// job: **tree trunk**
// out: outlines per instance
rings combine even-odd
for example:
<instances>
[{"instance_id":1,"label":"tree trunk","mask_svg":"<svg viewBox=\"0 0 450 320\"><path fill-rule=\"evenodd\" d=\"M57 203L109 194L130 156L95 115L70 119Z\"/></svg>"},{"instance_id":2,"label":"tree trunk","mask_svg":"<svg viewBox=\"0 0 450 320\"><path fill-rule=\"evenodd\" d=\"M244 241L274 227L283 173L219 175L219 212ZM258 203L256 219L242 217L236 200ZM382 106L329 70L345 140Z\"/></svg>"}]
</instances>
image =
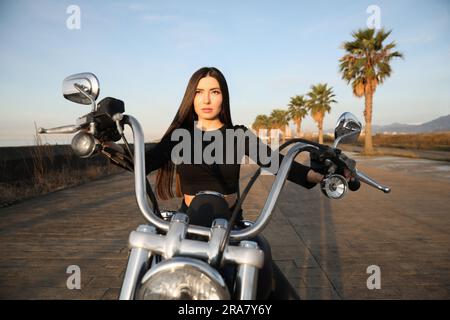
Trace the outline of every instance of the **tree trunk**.
<instances>
[{"instance_id":1,"label":"tree trunk","mask_svg":"<svg viewBox=\"0 0 450 320\"><path fill-rule=\"evenodd\" d=\"M297 134L297 138L300 138L301 136L301 122L302 122L301 118L297 118L299 119L296 119L296 124Z\"/></svg>"},{"instance_id":2,"label":"tree trunk","mask_svg":"<svg viewBox=\"0 0 450 320\"><path fill-rule=\"evenodd\" d=\"M373 145L372 140L372 119L373 97L373 90L369 89L366 88L365 97L365 108L364 112L365 122L365 140L364 153L369 155L374 153Z\"/></svg>"},{"instance_id":3,"label":"tree trunk","mask_svg":"<svg viewBox=\"0 0 450 320\"><path fill-rule=\"evenodd\" d=\"M323 143L323 126L324 114L321 112L317 112L312 114L312 117L316 123L319 131L319 143Z\"/></svg>"},{"instance_id":4,"label":"tree trunk","mask_svg":"<svg viewBox=\"0 0 450 320\"><path fill-rule=\"evenodd\" d=\"M319 143L322 144L323 144L323 118L322 118L318 121L319 137Z\"/></svg>"}]
</instances>

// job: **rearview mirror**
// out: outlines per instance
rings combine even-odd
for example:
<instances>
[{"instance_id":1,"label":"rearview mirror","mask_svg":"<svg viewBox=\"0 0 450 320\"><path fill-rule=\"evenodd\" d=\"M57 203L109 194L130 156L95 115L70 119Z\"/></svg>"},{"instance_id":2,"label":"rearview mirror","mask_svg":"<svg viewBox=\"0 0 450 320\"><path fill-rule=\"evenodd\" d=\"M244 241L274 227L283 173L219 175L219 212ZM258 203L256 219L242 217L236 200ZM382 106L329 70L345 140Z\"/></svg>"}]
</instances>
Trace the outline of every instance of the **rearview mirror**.
<instances>
[{"instance_id":1,"label":"rearview mirror","mask_svg":"<svg viewBox=\"0 0 450 320\"><path fill-rule=\"evenodd\" d=\"M97 78L94 74L90 73L80 73L69 76L64 79L62 87L63 95L65 98L76 103L89 105L88 104L94 105L96 100L99 95L100 88L99 87L99 82Z\"/></svg>"},{"instance_id":2,"label":"rearview mirror","mask_svg":"<svg viewBox=\"0 0 450 320\"><path fill-rule=\"evenodd\" d=\"M335 130L335 141L333 145L334 149L340 143L351 143L356 142L362 130L362 126L356 116L349 112L344 112L339 118L336 125Z\"/></svg>"}]
</instances>

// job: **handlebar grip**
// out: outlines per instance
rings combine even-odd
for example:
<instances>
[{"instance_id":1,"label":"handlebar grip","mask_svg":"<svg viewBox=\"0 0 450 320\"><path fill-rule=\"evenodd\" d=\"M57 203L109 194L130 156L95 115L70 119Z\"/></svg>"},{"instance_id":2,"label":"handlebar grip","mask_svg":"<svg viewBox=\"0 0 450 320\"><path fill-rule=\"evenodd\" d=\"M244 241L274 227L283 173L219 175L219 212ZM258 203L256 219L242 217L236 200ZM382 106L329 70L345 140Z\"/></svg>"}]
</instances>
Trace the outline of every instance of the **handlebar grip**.
<instances>
[{"instance_id":1,"label":"handlebar grip","mask_svg":"<svg viewBox=\"0 0 450 320\"><path fill-rule=\"evenodd\" d=\"M360 185L360 181L359 179L355 179L352 181L351 179L348 183L348 186L351 191L355 191L359 190L361 183Z\"/></svg>"}]
</instances>

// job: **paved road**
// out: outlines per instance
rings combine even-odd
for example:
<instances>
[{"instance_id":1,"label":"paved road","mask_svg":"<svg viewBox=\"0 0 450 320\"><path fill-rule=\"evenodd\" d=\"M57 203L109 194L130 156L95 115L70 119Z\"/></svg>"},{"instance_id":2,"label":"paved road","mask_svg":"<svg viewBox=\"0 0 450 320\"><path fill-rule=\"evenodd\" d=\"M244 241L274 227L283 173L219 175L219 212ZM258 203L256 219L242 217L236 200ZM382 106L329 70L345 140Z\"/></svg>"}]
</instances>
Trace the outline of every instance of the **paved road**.
<instances>
[{"instance_id":1,"label":"paved road","mask_svg":"<svg viewBox=\"0 0 450 320\"><path fill-rule=\"evenodd\" d=\"M331 201L323 197L317 188L309 191L288 182L277 204L274 215L264 234L271 243L274 259L303 299L450 299L450 234L449 197L450 191L449 164L391 157L360 159L360 169L393 188L392 194L386 195L366 186L338 201ZM26 201L0 210L0 298L23 299L117 299L127 257L127 240L129 232L145 221L140 216L134 197L132 176L126 172L71 189L64 190ZM244 207L248 219L256 217L273 180L273 176L262 176L255 185ZM65 283L70 275L65 272L69 265L78 265L81 269L81 290L68 290ZM381 289L368 290L367 285L367 268L372 265L379 266L381 274ZM177 209L179 198L162 203L162 208ZM240 176L246 177L255 167L244 167Z\"/></svg>"}]
</instances>

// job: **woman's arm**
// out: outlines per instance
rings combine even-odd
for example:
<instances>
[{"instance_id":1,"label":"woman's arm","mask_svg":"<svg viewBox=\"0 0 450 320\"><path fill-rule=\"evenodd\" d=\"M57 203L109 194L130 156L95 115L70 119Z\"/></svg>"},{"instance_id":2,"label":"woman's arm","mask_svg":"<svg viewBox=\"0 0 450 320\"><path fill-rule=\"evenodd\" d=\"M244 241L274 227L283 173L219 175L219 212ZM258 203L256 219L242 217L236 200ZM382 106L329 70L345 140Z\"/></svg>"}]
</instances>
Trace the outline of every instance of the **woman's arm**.
<instances>
[{"instance_id":1,"label":"woman's arm","mask_svg":"<svg viewBox=\"0 0 450 320\"><path fill-rule=\"evenodd\" d=\"M145 171L147 175L153 171L158 169L162 167L167 161L171 161L171 154L172 148L174 143L170 139L170 137L165 137L160 142L148 149L145 153Z\"/></svg>"},{"instance_id":2,"label":"woman's arm","mask_svg":"<svg viewBox=\"0 0 450 320\"><path fill-rule=\"evenodd\" d=\"M265 168L276 176L284 156L278 152L273 150L263 142L252 132L244 126L242 126L243 130L250 139L246 139L245 146L245 154L248 156L260 166ZM309 189L313 188L318 183L323 179L323 175L298 162L294 161L288 175L288 180ZM251 150L249 141L257 141L257 145L252 147L257 147L256 152ZM262 161L259 155L266 155L269 161ZM273 160L275 162L278 155L278 166L273 166Z\"/></svg>"}]
</instances>

